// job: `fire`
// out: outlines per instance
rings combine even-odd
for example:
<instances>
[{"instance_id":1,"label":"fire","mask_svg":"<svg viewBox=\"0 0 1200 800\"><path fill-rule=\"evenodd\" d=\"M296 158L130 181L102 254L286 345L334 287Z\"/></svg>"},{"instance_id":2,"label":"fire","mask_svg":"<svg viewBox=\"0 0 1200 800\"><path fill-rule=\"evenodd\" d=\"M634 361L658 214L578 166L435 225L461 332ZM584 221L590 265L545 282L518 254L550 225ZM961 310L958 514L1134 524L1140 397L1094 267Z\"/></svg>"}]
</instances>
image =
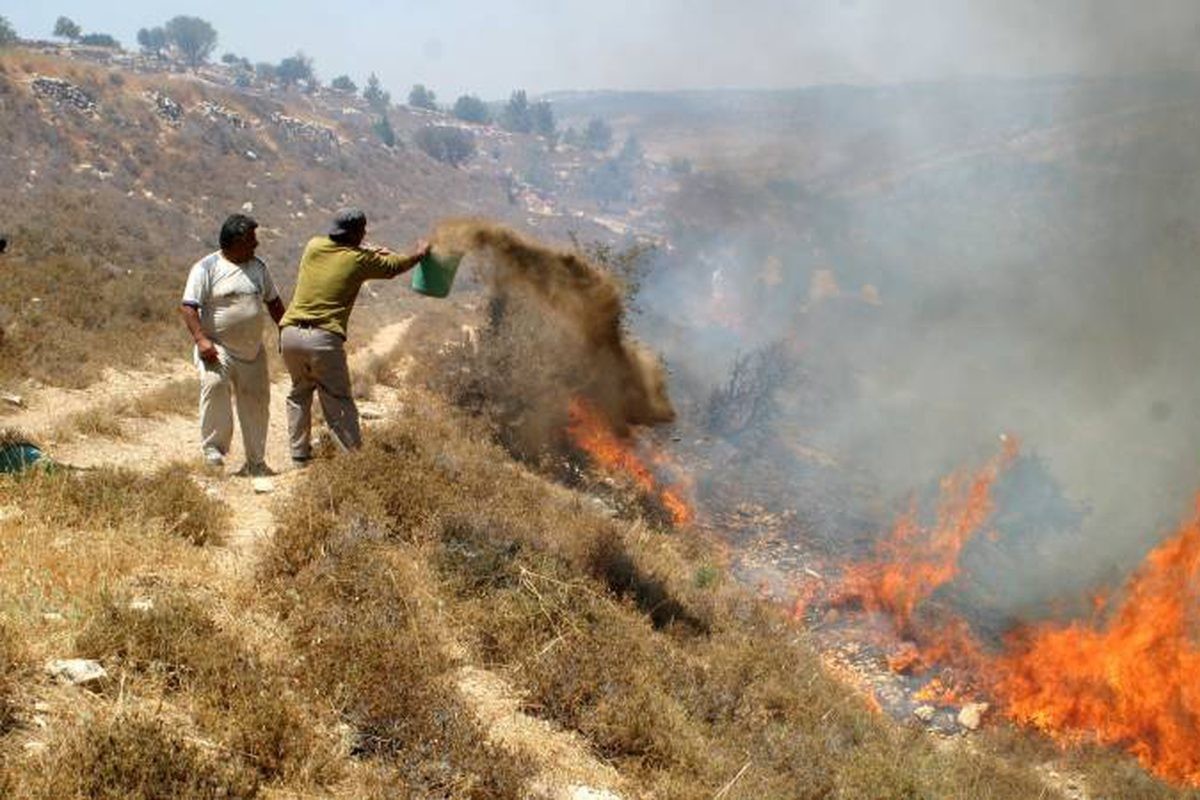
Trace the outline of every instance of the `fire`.
<instances>
[{"instance_id":1,"label":"fire","mask_svg":"<svg viewBox=\"0 0 1200 800\"><path fill-rule=\"evenodd\" d=\"M658 499L676 526L688 525L694 518L694 511L685 498L686 487L677 485L660 488L654 473L645 460L635 452L634 442L618 437L601 413L583 398L571 399L568 409L568 433L575 444L589 455L597 466L604 470L628 476L641 491ZM651 455L650 461L660 468L674 467L665 455L660 453Z\"/></svg>"},{"instance_id":2,"label":"fire","mask_svg":"<svg viewBox=\"0 0 1200 800\"><path fill-rule=\"evenodd\" d=\"M1102 743L1124 746L1148 769L1166 779L1200 786L1200 645L1196 640L1200 613L1200 497L1197 514L1171 538L1151 552L1126 585L1108 620L1097 624L1037 625L1018 631L1009 642L1009 651L998 660L995 690L1014 719L1043 730L1060 739L1076 739L1089 736Z\"/></svg>"},{"instance_id":3,"label":"fire","mask_svg":"<svg viewBox=\"0 0 1200 800\"><path fill-rule=\"evenodd\" d=\"M961 471L941 480L939 501L934 524L928 527L921 524L915 500L894 525L889 535L878 543L874 559L849 566L837 591L836 604L843 605L857 601L866 611L882 611L892 616L899 632L910 630L915 607L939 588L954 579L959 571L959 557L964 547L982 528L994 511L991 489L999 475L1017 457L1018 441L1005 435L1002 450L973 476Z\"/></svg>"}]
</instances>

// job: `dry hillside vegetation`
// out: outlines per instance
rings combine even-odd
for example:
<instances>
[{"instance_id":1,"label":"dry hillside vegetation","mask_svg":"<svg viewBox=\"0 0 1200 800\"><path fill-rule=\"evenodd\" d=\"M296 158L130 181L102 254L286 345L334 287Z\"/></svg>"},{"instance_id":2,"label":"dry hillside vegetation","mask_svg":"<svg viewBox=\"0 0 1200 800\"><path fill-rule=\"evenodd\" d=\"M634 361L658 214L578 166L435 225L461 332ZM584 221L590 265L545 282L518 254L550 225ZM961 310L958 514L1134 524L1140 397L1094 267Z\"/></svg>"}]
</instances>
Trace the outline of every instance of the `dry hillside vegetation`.
<instances>
[{"instance_id":1,"label":"dry hillside vegetation","mask_svg":"<svg viewBox=\"0 0 1200 800\"><path fill-rule=\"evenodd\" d=\"M795 622L726 576L722 551L695 531L670 529L638 493L547 453L538 404L512 387L564 400L551 375L573 380L569 365L540 362L538 346L557 331L516 314L481 338L432 358L484 302L375 304L375 320L394 323L402 310L422 310L406 341L361 357L355 390L378 398L392 418L369 429L366 448L278 477L273 505L234 480L146 453L145 442L193 437L193 385L162 367L158 386L137 396L114 398L93 382L105 367L139 364L148 353L180 357L184 338L171 314L183 272L231 206L254 201L269 261L290 264L306 232L354 186L356 202L389 208L380 228L400 240L431 220L439 203L489 196L466 177L361 142L352 123L338 129L348 143L336 158L276 139L264 125L229 130L190 116L178 129L160 122L139 93L157 87L188 108L207 97L258 121L280 103L160 78L129 77L18 52L0 55L0 136L20 157L0 166L16 193L10 207L17 245L0 284L0 377L93 386L98 403L64 416L54 435L88 444L104 438L105 463L86 471L63 469L0 477L0 796L43 798L210 798L214 797L461 798L577 797L564 774L594 776L594 787L628 798L1156 798L1183 797L1107 751L1066 756L1023 734L998 727L971 739L938 740L882 716L829 673ZM94 95L97 117L45 107L26 90L34 73L62 74ZM542 735L515 742L482 707L480 686L501 686ZM64 658L94 659L108 674L81 686L57 682L43 665ZM269 518L269 536L248 535L247 514ZM607 487L603 500L546 478ZM408 377L413 353L422 356L424 389ZM54 394L34 387L31 407Z\"/></svg>"}]
</instances>

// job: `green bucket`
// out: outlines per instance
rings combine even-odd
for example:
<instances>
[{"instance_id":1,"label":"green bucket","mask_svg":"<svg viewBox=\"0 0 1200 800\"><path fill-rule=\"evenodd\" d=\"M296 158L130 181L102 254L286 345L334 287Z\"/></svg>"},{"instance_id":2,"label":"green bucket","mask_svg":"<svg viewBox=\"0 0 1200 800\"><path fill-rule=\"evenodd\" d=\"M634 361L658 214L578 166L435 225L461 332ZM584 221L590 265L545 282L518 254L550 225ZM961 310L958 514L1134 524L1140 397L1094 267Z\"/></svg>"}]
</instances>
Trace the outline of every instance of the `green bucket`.
<instances>
[{"instance_id":1,"label":"green bucket","mask_svg":"<svg viewBox=\"0 0 1200 800\"><path fill-rule=\"evenodd\" d=\"M449 293L462 258L462 254L438 254L431 250L418 264L412 276L412 290L424 295L437 298L445 298Z\"/></svg>"}]
</instances>

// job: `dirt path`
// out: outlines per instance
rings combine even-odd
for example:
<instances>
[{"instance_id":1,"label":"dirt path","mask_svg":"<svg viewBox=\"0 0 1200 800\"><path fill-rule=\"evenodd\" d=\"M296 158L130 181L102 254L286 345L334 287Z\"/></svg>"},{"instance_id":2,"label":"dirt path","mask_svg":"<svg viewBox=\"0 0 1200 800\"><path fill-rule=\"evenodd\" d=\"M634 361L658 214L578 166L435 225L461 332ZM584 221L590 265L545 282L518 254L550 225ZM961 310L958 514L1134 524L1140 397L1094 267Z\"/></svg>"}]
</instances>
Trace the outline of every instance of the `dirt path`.
<instances>
[{"instance_id":1,"label":"dirt path","mask_svg":"<svg viewBox=\"0 0 1200 800\"><path fill-rule=\"evenodd\" d=\"M43 389L23 398L27 406L1 420L45 445L54 460L83 468L113 465L148 472L172 463L199 464L200 458L194 400L174 412L145 418L120 413L135 397L161 389L164 383L194 380L194 367L183 362L153 370L106 375L104 380L86 390ZM285 375L272 382L266 461L279 472L265 484L232 475L243 461L240 429L236 429L225 468L198 471L195 478L207 492L221 499L232 509L231 532L224 544L210 549L219 580L211 589L218 599L220 622L263 652L286 651L286 633L275 620L250 610L243 600L252 590L254 568L274 528L273 506L291 491L301 472L291 466L286 430L285 399L289 381ZM621 779L613 768L597 760L580 738L521 712L519 697L500 675L472 666L461 666L454 675L460 692L497 746L528 756L539 769L529 782L528 796L550 800L620 800ZM365 428L405 412L406 379L414 359L403 354L413 316L380 328L367 345L352 352L349 360L356 387L369 387L370 400L359 400ZM119 417L121 437L61 433L73 417L87 411ZM377 384L374 379L386 371L390 385Z\"/></svg>"}]
</instances>

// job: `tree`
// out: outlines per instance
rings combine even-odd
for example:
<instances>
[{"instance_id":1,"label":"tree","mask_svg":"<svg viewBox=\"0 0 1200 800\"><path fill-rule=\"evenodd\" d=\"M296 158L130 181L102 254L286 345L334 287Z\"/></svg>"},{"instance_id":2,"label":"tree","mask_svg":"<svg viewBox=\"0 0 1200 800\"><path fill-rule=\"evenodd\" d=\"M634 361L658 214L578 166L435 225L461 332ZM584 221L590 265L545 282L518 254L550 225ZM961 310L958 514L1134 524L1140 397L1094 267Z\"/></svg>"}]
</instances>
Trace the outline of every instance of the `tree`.
<instances>
[{"instance_id":1,"label":"tree","mask_svg":"<svg viewBox=\"0 0 1200 800\"><path fill-rule=\"evenodd\" d=\"M487 124L491 122L491 115L486 103L476 96L470 95L463 95L458 98L452 111L455 117L464 121L482 124Z\"/></svg>"},{"instance_id":2,"label":"tree","mask_svg":"<svg viewBox=\"0 0 1200 800\"><path fill-rule=\"evenodd\" d=\"M380 113L384 113L390 104L391 97L389 93L383 89L377 76L373 72L369 75L367 83L362 92L363 97L367 102L370 108Z\"/></svg>"},{"instance_id":3,"label":"tree","mask_svg":"<svg viewBox=\"0 0 1200 800\"><path fill-rule=\"evenodd\" d=\"M350 94L354 94L358 92L358 87L348 75L339 75L332 80L329 87L340 92L344 92Z\"/></svg>"},{"instance_id":4,"label":"tree","mask_svg":"<svg viewBox=\"0 0 1200 800\"><path fill-rule=\"evenodd\" d=\"M532 104L531 109L532 128L535 133L550 140L552 148L557 139L558 133L554 115L550 102L542 100Z\"/></svg>"},{"instance_id":5,"label":"tree","mask_svg":"<svg viewBox=\"0 0 1200 800\"><path fill-rule=\"evenodd\" d=\"M120 42L114 37L105 33L90 33L80 37L78 41L82 45L112 48L120 48Z\"/></svg>"},{"instance_id":6,"label":"tree","mask_svg":"<svg viewBox=\"0 0 1200 800\"><path fill-rule=\"evenodd\" d=\"M259 80L265 82L275 82L278 78L278 67L274 64L266 62L261 62L254 65L254 73Z\"/></svg>"},{"instance_id":7,"label":"tree","mask_svg":"<svg viewBox=\"0 0 1200 800\"><path fill-rule=\"evenodd\" d=\"M500 119L501 126L510 131L522 133L530 133L533 129L533 119L525 90L517 90L512 93L508 102L502 111Z\"/></svg>"},{"instance_id":8,"label":"tree","mask_svg":"<svg viewBox=\"0 0 1200 800\"><path fill-rule=\"evenodd\" d=\"M586 147L601 152L605 152L611 147L613 140L613 132L611 127L602 119L598 117L593 117L589 121L583 135L583 140Z\"/></svg>"},{"instance_id":9,"label":"tree","mask_svg":"<svg viewBox=\"0 0 1200 800\"><path fill-rule=\"evenodd\" d=\"M609 158L602 163L588 175L585 181L585 188L588 194L604 208L614 202L626 200L632 191L633 182L630 172L619 159Z\"/></svg>"},{"instance_id":10,"label":"tree","mask_svg":"<svg viewBox=\"0 0 1200 800\"><path fill-rule=\"evenodd\" d=\"M464 163L474 155L476 150L475 137L470 131L455 127L430 125L418 130L414 137L414 141L421 150L434 159L452 166L457 166Z\"/></svg>"},{"instance_id":11,"label":"tree","mask_svg":"<svg viewBox=\"0 0 1200 800\"><path fill-rule=\"evenodd\" d=\"M390 148L395 146L396 142L396 138L394 130L391 125L386 113L382 113L373 127L375 132L386 146Z\"/></svg>"},{"instance_id":12,"label":"tree","mask_svg":"<svg viewBox=\"0 0 1200 800\"><path fill-rule=\"evenodd\" d=\"M7 46L16 43L19 39L18 35L7 18L0 16L0 47Z\"/></svg>"},{"instance_id":13,"label":"tree","mask_svg":"<svg viewBox=\"0 0 1200 800\"><path fill-rule=\"evenodd\" d=\"M276 70L277 77L285 87L294 85L302 81L311 82L314 76L312 66L312 59L298 51L295 55L282 59Z\"/></svg>"},{"instance_id":14,"label":"tree","mask_svg":"<svg viewBox=\"0 0 1200 800\"><path fill-rule=\"evenodd\" d=\"M60 16L56 21L53 32L53 36L67 39L73 42L79 39L82 32L81 27L71 19L65 16Z\"/></svg>"},{"instance_id":15,"label":"tree","mask_svg":"<svg viewBox=\"0 0 1200 800\"><path fill-rule=\"evenodd\" d=\"M630 168L640 165L644 157L644 150L636 136L631 134L625 141L616 159L625 167Z\"/></svg>"},{"instance_id":16,"label":"tree","mask_svg":"<svg viewBox=\"0 0 1200 800\"><path fill-rule=\"evenodd\" d=\"M437 110L436 97L434 92L428 89L422 84L415 84L412 88L408 96L408 105L417 108L421 108L431 110Z\"/></svg>"},{"instance_id":17,"label":"tree","mask_svg":"<svg viewBox=\"0 0 1200 800\"><path fill-rule=\"evenodd\" d=\"M164 27L165 34L168 42L176 48L190 65L194 67L204 62L215 47L217 40L217 33L210 23L200 18L181 15L168 20Z\"/></svg>"},{"instance_id":18,"label":"tree","mask_svg":"<svg viewBox=\"0 0 1200 800\"><path fill-rule=\"evenodd\" d=\"M143 52L160 57L169 44L166 32L162 25L151 29L143 28L137 31L137 41Z\"/></svg>"}]
</instances>

